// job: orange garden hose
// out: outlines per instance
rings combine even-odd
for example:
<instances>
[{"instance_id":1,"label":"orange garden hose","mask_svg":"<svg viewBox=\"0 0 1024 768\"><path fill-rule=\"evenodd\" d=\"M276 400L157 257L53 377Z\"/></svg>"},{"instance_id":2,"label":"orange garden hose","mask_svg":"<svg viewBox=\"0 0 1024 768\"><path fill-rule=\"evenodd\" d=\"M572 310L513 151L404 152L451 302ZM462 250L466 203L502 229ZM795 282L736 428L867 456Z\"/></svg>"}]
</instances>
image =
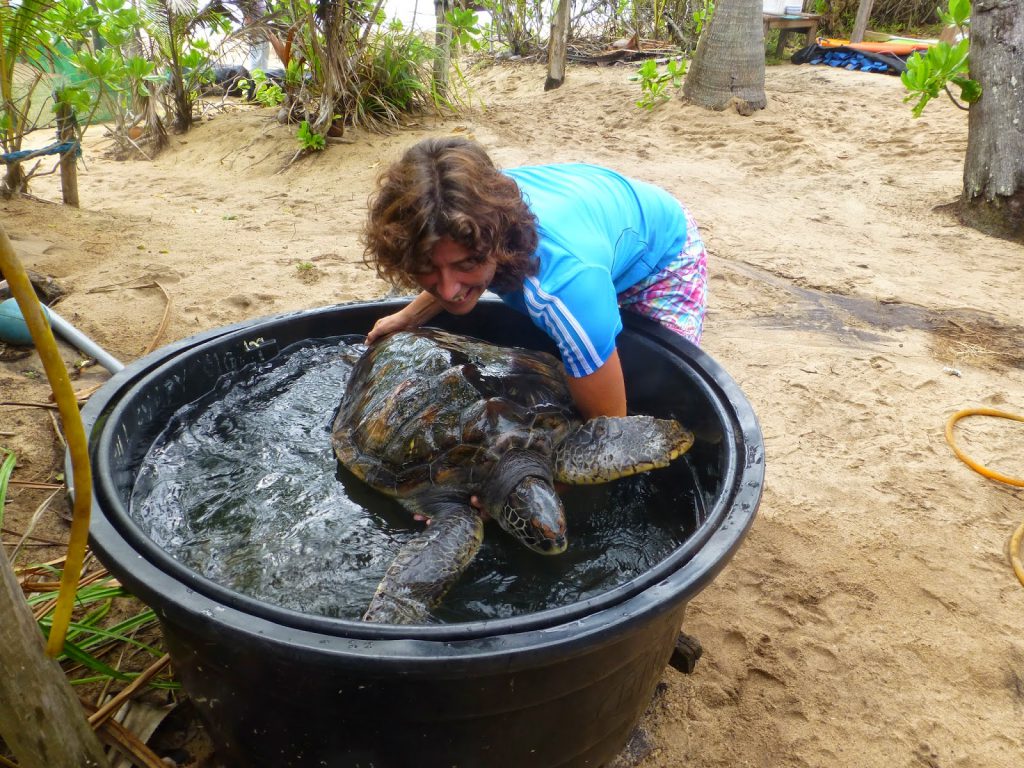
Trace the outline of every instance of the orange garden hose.
<instances>
[{"instance_id":1,"label":"orange garden hose","mask_svg":"<svg viewBox=\"0 0 1024 768\"><path fill-rule=\"evenodd\" d=\"M980 415L1011 419L1017 421L1024 422L1024 416L988 408L969 408L954 413L946 423L945 432L946 439L956 456L971 468L977 472L988 478L1017 487L1024 487L1024 479L1007 476L989 469L969 457L955 442L953 430L955 425L961 418L974 415ZM1024 585L1024 564L1021 559L1021 544L1024 539L1024 522L1015 531L1011 537L1009 548L1010 552L1010 562L1019 581Z\"/></svg>"},{"instance_id":2,"label":"orange garden hose","mask_svg":"<svg viewBox=\"0 0 1024 768\"><path fill-rule=\"evenodd\" d=\"M71 459L74 493L73 513L65 565L46 649L51 658L60 655L73 610L75 596L88 542L89 519L92 499L92 482L87 443L78 405L65 364L59 353L52 330L44 315L27 273L16 255L4 228L0 225L0 268L17 302L41 359L58 407Z\"/></svg>"}]
</instances>

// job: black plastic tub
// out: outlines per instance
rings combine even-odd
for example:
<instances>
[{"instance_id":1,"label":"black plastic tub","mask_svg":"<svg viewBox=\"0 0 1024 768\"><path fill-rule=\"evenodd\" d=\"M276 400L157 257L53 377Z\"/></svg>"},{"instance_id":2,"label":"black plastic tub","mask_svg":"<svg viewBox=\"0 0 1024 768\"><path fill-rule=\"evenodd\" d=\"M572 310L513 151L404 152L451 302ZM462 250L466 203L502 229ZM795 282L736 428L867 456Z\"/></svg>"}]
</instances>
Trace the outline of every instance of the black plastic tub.
<instances>
[{"instance_id":1,"label":"black plastic tub","mask_svg":"<svg viewBox=\"0 0 1024 768\"><path fill-rule=\"evenodd\" d=\"M727 564L752 522L760 500L764 473L763 442L755 414L734 381L705 352L648 321L630 315L618 342L632 409L680 419L698 435L691 455L708 499L704 519L692 536L655 568L618 587L578 603L513 618L444 625L385 626L297 613L233 592L184 567L146 537L128 515L128 502L142 459L173 411L213 389L216 378L301 340L366 332L378 317L396 310L403 301L338 306L257 320L208 332L170 345L126 367L92 397L83 411L95 476L92 545L105 566L158 614L176 671L200 712L224 761L237 768L301 766L340 768L514 768L606 765L620 752L650 699L671 655L688 603ZM441 326L504 344L549 348L548 342L526 319L496 301L483 301L470 318L452 318Z\"/></svg>"}]
</instances>

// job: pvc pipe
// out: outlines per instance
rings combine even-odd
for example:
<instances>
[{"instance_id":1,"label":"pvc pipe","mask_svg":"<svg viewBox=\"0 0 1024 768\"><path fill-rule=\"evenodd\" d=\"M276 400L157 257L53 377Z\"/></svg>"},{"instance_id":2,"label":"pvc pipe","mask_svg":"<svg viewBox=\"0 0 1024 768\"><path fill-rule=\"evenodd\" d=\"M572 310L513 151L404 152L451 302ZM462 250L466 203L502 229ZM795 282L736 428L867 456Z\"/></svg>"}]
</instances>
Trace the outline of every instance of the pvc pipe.
<instances>
[{"instance_id":1,"label":"pvc pipe","mask_svg":"<svg viewBox=\"0 0 1024 768\"><path fill-rule=\"evenodd\" d=\"M112 373L117 373L126 366L104 350L92 340L74 327L51 308L46 308L52 328L66 341L80 351L93 358L103 367Z\"/></svg>"}]
</instances>

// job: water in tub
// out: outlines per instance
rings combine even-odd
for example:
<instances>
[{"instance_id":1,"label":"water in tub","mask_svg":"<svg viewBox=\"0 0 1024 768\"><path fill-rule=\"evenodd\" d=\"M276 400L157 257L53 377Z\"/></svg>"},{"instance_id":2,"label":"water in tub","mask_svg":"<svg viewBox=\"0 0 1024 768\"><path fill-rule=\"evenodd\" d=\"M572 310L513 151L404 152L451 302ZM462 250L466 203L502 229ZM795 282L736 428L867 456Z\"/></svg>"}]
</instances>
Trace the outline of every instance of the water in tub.
<instances>
[{"instance_id":1,"label":"water in tub","mask_svg":"<svg viewBox=\"0 0 1024 768\"><path fill-rule=\"evenodd\" d=\"M185 565L213 581L266 602L307 613L358 619L396 551L422 527L396 502L372 490L340 468L331 446L330 429L351 367L340 340L320 340L291 346L271 362L254 365L221 379L213 392L181 409L150 450L139 473L132 499L132 515L149 537ZM438 621L455 622L514 616L574 602L606 591L645 572L677 548L696 527L700 508L692 474L674 467L603 485L571 488L564 493L570 545L565 555L544 558L527 550L490 522L481 552L435 614Z\"/></svg>"}]
</instances>

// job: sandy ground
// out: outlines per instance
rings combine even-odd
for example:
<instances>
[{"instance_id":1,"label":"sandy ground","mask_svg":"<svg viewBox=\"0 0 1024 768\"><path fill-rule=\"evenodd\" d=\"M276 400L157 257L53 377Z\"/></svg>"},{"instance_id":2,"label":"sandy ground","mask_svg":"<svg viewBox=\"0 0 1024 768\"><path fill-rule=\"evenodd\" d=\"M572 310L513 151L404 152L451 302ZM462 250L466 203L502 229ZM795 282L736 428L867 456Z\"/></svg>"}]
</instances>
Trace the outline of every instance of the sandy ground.
<instances>
[{"instance_id":1,"label":"sandy ground","mask_svg":"<svg viewBox=\"0 0 1024 768\"><path fill-rule=\"evenodd\" d=\"M942 437L948 415L971 405L1024 411L1023 247L964 229L941 208L958 197L967 132L966 114L939 100L913 121L897 78L787 63L767 71L768 109L751 117L709 112L674 100L647 114L632 105L639 93L626 68L574 68L562 89L543 93L544 70L531 64L474 71L474 108L446 122L425 118L394 135L366 135L285 168L297 145L268 112L244 106L207 120L153 162L105 161L93 140L81 176L81 211L30 201L2 203L3 222L28 267L57 277L70 291L58 311L125 362L139 356L154 337L166 303L157 280L174 300L164 342L242 319L383 294L387 289L362 265L357 236L373 178L403 148L430 132L469 134L487 146L501 165L565 161L598 162L664 186L692 207L710 250L711 306L703 345L738 381L759 414L766 441L767 484L757 520L733 562L690 606L686 628L703 642L704 655L692 676L666 669L663 688L644 721L654 748L637 763L640 767L782 766L1019 766L1024 747L1024 590L1007 563L1008 538L1024 516L1023 491L983 478L955 458ZM0 407L0 441L19 453L18 480L48 480L63 468L45 410ZM965 447L981 461L1009 475L1024 475L1021 423L972 417L957 430ZM48 391L34 357L0 363L3 400L44 400ZM46 492L14 487L3 525L21 531ZM60 199L53 175L33 186L39 196ZM59 505L47 513L46 530L60 533ZM79 385L106 378L94 370Z\"/></svg>"}]
</instances>

